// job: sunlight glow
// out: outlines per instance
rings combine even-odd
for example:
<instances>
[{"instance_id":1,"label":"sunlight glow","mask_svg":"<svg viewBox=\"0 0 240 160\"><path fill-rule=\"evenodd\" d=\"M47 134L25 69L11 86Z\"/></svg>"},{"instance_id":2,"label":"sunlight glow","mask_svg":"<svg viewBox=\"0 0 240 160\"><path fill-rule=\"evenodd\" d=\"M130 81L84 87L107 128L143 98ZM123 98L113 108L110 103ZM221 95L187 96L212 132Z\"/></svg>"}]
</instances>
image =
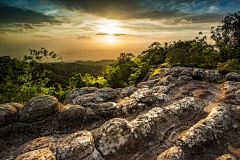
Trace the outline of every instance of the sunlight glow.
<instances>
[{"instance_id":1,"label":"sunlight glow","mask_svg":"<svg viewBox=\"0 0 240 160\"><path fill-rule=\"evenodd\" d=\"M116 26L116 24L112 23L113 24L109 24L101 26L101 30L98 32L107 33L111 35L113 34L120 33L121 32L121 28Z\"/></svg>"}]
</instances>

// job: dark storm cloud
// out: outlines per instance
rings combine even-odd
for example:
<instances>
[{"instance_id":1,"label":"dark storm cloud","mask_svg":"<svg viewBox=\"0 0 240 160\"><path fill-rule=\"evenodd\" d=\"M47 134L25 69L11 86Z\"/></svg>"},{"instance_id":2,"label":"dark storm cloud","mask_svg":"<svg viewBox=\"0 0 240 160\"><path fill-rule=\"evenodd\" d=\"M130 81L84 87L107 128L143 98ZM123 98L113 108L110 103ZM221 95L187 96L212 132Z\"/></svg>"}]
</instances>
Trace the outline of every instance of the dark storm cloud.
<instances>
[{"instance_id":1,"label":"dark storm cloud","mask_svg":"<svg viewBox=\"0 0 240 160\"><path fill-rule=\"evenodd\" d=\"M204 0L130 0L132 1L126 0L80 0L82 1L76 0L63 0L59 1L51 0L45 0L47 1L51 1L55 4L66 9L74 11L86 12L94 14L103 17L111 19L125 20L134 19L150 19L159 20L164 19L164 20L168 19L184 18L186 19L194 15L201 10L204 12L208 12L207 9L211 6L219 6L219 0L210 0L212 1ZM212 18L208 15L208 21ZM201 19L204 21L204 18Z\"/></svg>"},{"instance_id":2,"label":"dark storm cloud","mask_svg":"<svg viewBox=\"0 0 240 160\"><path fill-rule=\"evenodd\" d=\"M216 22L220 22L224 17L228 15L227 13L220 14L218 13L206 13L206 14L191 16L192 21L195 23L203 23Z\"/></svg>"},{"instance_id":3,"label":"dark storm cloud","mask_svg":"<svg viewBox=\"0 0 240 160\"><path fill-rule=\"evenodd\" d=\"M54 21L54 17L44 15L44 14L37 12L32 10L19 8L10 6L6 4L2 3L0 3L0 23L27 23L38 24L42 24L43 22L58 23L60 22L55 20Z\"/></svg>"}]
</instances>

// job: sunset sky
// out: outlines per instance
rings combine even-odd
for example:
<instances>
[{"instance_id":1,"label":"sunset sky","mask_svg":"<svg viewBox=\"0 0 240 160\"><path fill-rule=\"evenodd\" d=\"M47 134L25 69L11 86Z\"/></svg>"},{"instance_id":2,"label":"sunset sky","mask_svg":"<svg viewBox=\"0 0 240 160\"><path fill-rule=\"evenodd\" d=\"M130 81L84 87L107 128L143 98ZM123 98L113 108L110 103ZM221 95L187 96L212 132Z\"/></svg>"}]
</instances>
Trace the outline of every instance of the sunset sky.
<instances>
[{"instance_id":1,"label":"sunset sky","mask_svg":"<svg viewBox=\"0 0 240 160\"><path fill-rule=\"evenodd\" d=\"M0 0L0 56L9 55L12 57L21 57L29 53L28 48L35 49L39 49L43 47L50 51L55 51L55 53L62 55L64 61L89 60L116 59L122 53L132 53L136 55L147 49L152 42L158 41L162 44L173 41L194 39L201 30L208 38L208 42L213 43L210 38L210 31L211 27L216 27L223 18L229 13L233 13L240 10L240 0L143 0Z\"/></svg>"}]
</instances>

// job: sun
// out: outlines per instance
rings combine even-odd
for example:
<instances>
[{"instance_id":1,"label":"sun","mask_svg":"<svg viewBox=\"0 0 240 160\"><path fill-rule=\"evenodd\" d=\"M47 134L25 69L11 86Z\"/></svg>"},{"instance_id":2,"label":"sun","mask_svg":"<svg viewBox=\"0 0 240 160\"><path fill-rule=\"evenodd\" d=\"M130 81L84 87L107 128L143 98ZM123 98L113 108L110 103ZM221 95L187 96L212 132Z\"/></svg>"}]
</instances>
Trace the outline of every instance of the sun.
<instances>
[{"instance_id":1,"label":"sun","mask_svg":"<svg viewBox=\"0 0 240 160\"><path fill-rule=\"evenodd\" d=\"M121 28L116 26L113 24L109 24L107 25L103 25L101 28L100 32L105 33L107 33L111 35L118 33L122 32L121 31Z\"/></svg>"}]
</instances>

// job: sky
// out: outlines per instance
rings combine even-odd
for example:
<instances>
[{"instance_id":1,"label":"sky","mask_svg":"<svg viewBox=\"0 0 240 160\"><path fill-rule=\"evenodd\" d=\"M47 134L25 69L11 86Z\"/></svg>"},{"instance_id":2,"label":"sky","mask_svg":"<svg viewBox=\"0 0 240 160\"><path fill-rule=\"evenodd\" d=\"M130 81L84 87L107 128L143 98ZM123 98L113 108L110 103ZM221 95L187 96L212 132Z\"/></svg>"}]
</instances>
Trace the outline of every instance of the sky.
<instances>
[{"instance_id":1,"label":"sky","mask_svg":"<svg viewBox=\"0 0 240 160\"><path fill-rule=\"evenodd\" d=\"M162 44L180 40L192 40L197 36L200 31L207 36L207 41L213 44L210 33L211 27L217 27L222 19L230 13L240 11L240 0L0 0L0 56L9 55L12 57L20 58L29 53L29 49L39 49L43 47L62 56L64 61L90 60L95 61L106 59L114 60L122 53L131 53L138 55L148 48L153 42L157 41Z\"/></svg>"}]
</instances>

